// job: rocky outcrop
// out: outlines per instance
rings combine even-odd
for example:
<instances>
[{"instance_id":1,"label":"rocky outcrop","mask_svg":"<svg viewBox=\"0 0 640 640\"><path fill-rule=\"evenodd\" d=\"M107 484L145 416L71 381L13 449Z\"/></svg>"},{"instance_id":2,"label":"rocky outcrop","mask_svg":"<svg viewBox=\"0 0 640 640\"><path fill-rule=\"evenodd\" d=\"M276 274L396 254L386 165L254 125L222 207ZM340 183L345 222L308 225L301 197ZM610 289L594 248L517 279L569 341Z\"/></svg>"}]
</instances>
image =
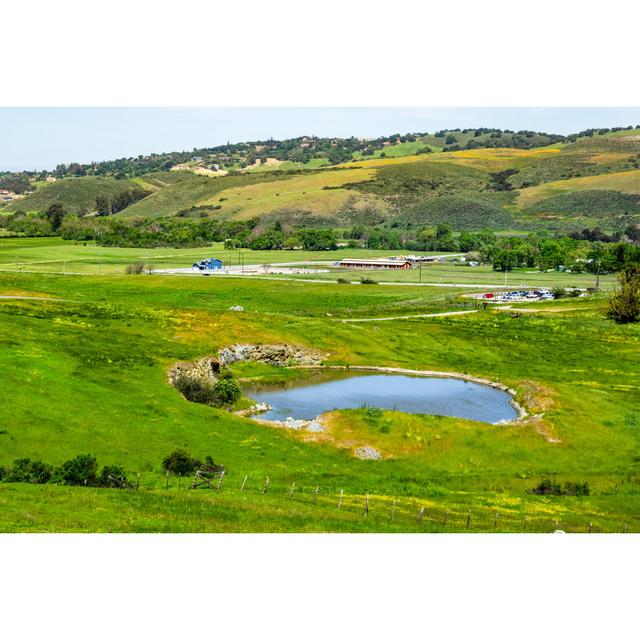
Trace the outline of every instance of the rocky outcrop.
<instances>
[{"instance_id":1,"label":"rocky outcrop","mask_svg":"<svg viewBox=\"0 0 640 640\"><path fill-rule=\"evenodd\" d=\"M381 456L380 452L376 449L372 447L368 446L362 446L364 447L359 447L354 450L354 456L360 459L365 460L380 460Z\"/></svg>"},{"instance_id":2,"label":"rocky outcrop","mask_svg":"<svg viewBox=\"0 0 640 640\"><path fill-rule=\"evenodd\" d=\"M208 356L193 362L183 362L175 364L168 372L169 383L175 386L178 380L185 377L214 386L219 379L221 370L233 362L246 361L254 361L281 367L288 366L300 366L311 367L320 366L325 356L317 352L300 348L285 344L264 345L244 344L236 344L220 349L217 356Z\"/></svg>"},{"instance_id":3,"label":"rocky outcrop","mask_svg":"<svg viewBox=\"0 0 640 640\"><path fill-rule=\"evenodd\" d=\"M184 362L178 363L171 368L168 373L168 379L171 384L175 385L177 380L183 376L212 384L216 383L223 365L217 357L206 357L194 362Z\"/></svg>"},{"instance_id":4,"label":"rocky outcrop","mask_svg":"<svg viewBox=\"0 0 640 640\"><path fill-rule=\"evenodd\" d=\"M227 365L239 361L254 361L276 366L320 366L325 356L317 352L300 348L285 344L264 345L244 344L236 344L219 350L219 359L221 363Z\"/></svg>"}]
</instances>

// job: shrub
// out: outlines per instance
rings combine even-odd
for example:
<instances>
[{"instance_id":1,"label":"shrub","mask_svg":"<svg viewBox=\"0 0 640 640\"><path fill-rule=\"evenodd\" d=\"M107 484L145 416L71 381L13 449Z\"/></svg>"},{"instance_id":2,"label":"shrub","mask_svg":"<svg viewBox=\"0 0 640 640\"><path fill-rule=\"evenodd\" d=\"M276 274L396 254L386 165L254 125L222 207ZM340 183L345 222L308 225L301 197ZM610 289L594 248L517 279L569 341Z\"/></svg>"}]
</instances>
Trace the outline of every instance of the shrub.
<instances>
[{"instance_id":1,"label":"shrub","mask_svg":"<svg viewBox=\"0 0 640 640\"><path fill-rule=\"evenodd\" d=\"M6 471L5 467L1 466L0 467L0 482L1 480L2 482L6 475Z\"/></svg>"},{"instance_id":2,"label":"shrub","mask_svg":"<svg viewBox=\"0 0 640 640\"><path fill-rule=\"evenodd\" d=\"M117 465L113 465L109 466L104 466L101 471L99 478L99 485L105 487L121 487L127 484L128 482L125 470L121 467Z\"/></svg>"},{"instance_id":3,"label":"shrub","mask_svg":"<svg viewBox=\"0 0 640 640\"><path fill-rule=\"evenodd\" d=\"M337 283L340 284L350 284L350 280L343 278L342 279L341 277L337 279Z\"/></svg>"},{"instance_id":4,"label":"shrub","mask_svg":"<svg viewBox=\"0 0 640 640\"><path fill-rule=\"evenodd\" d=\"M367 277L361 277L360 282L364 285L375 285L379 283L375 280L371 278Z\"/></svg>"},{"instance_id":5,"label":"shrub","mask_svg":"<svg viewBox=\"0 0 640 640\"><path fill-rule=\"evenodd\" d=\"M588 483L570 482L565 483L564 488L559 484L549 479L543 479L531 492L537 495L557 495L580 496L586 496L590 495L590 488Z\"/></svg>"},{"instance_id":6,"label":"shrub","mask_svg":"<svg viewBox=\"0 0 640 640\"><path fill-rule=\"evenodd\" d=\"M52 467L44 462L36 460L33 461L27 458L16 459L8 471L6 477L6 482L26 482L36 484L43 484L49 481L52 476Z\"/></svg>"},{"instance_id":7,"label":"shrub","mask_svg":"<svg viewBox=\"0 0 640 640\"><path fill-rule=\"evenodd\" d=\"M144 263L136 263L132 264L126 265L125 272L128 275L138 275L144 273L145 267Z\"/></svg>"},{"instance_id":8,"label":"shrub","mask_svg":"<svg viewBox=\"0 0 640 640\"><path fill-rule=\"evenodd\" d=\"M553 481L549 479L543 479L531 492L537 495L562 495L562 489L560 484Z\"/></svg>"},{"instance_id":9,"label":"shrub","mask_svg":"<svg viewBox=\"0 0 640 640\"><path fill-rule=\"evenodd\" d=\"M555 287L552 292L555 299L565 298L568 295L566 290L562 287Z\"/></svg>"},{"instance_id":10,"label":"shrub","mask_svg":"<svg viewBox=\"0 0 640 640\"><path fill-rule=\"evenodd\" d=\"M218 380L213 389L215 397L215 404L218 406L223 406L232 404L240 397L241 393L240 389L236 381L230 377L228 378L222 378Z\"/></svg>"},{"instance_id":11,"label":"shrub","mask_svg":"<svg viewBox=\"0 0 640 640\"><path fill-rule=\"evenodd\" d=\"M564 495L581 496L590 496L590 488L588 482L580 483L573 483L569 482L565 483L564 490Z\"/></svg>"},{"instance_id":12,"label":"shrub","mask_svg":"<svg viewBox=\"0 0 640 640\"><path fill-rule=\"evenodd\" d=\"M163 460L163 468L164 470L179 476L184 476L189 475L201 465L201 461L191 457L188 452L182 449L176 449Z\"/></svg>"},{"instance_id":13,"label":"shrub","mask_svg":"<svg viewBox=\"0 0 640 640\"><path fill-rule=\"evenodd\" d=\"M640 274L636 271L621 271L618 276L618 286L609 299L609 306L606 315L617 323L622 324L638 322L640 319Z\"/></svg>"},{"instance_id":14,"label":"shrub","mask_svg":"<svg viewBox=\"0 0 640 640\"><path fill-rule=\"evenodd\" d=\"M98 465L95 456L88 454L81 454L70 460L64 462L62 466L56 470L55 477L56 481L66 485L77 486L83 485L94 486L98 483L97 475Z\"/></svg>"},{"instance_id":15,"label":"shrub","mask_svg":"<svg viewBox=\"0 0 640 640\"><path fill-rule=\"evenodd\" d=\"M174 383L176 387L185 398L190 401L205 404L215 404L216 400L216 394L213 385L207 382L184 374L177 377Z\"/></svg>"}]
</instances>

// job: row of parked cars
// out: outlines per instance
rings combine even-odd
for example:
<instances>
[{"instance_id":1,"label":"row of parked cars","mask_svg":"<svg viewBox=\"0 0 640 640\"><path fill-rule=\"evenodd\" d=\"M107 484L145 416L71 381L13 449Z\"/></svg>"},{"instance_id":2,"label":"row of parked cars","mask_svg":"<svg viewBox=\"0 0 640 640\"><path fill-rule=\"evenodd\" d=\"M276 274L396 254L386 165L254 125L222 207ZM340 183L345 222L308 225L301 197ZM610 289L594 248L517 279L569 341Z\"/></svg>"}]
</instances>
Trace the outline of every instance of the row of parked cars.
<instances>
[{"instance_id":1,"label":"row of parked cars","mask_svg":"<svg viewBox=\"0 0 640 640\"><path fill-rule=\"evenodd\" d=\"M502 292L498 294L490 293L484 294L483 299L504 302L530 301L551 300L555 299L554 294L548 288L541 288L543 289L527 290L519 290L506 292Z\"/></svg>"}]
</instances>

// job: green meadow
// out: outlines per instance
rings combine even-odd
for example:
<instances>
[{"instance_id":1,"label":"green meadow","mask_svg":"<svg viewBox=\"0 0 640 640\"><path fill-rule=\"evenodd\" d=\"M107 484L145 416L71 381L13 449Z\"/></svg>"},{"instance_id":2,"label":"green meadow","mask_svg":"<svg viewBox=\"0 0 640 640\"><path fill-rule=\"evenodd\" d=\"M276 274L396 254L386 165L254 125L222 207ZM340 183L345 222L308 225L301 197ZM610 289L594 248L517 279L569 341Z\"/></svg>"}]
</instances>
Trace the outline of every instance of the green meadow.
<instances>
[{"instance_id":1,"label":"green meadow","mask_svg":"<svg viewBox=\"0 0 640 640\"><path fill-rule=\"evenodd\" d=\"M541 305L539 313L513 313L490 308L465 315L364 323L344 323L339 320L458 310L470 304L464 295L478 289L459 287L375 286L254 278L123 275L123 268L146 250L110 250L49 240L17 239L1 243L0 296L28 296L47 299L0 299L0 362L4 394L0 409L0 467L24 456L57 465L81 453L93 453L101 464L121 464L135 488L119 490L0 482L0 531L540 531L640 531L640 375L637 365L640 331L637 325L618 326L603 317L606 293ZM467 373L500 382L516 390L516 399L532 415L521 422L494 425L459 419L363 409L329 413L326 433L318 435L266 426L219 409L187 402L167 381L167 370L176 362L198 359L236 342L265 344L284 343L322 351L328 364L385 366ZM209 455L228 470L220 489L188 489L189 479L164 476L161 460L176 447L202 458ZM537 496L530 492L543 478L590 485L589 496ZM261 366L235 365L235 376L263 380L295 372ZM503 277L471 268L442 265L452 271L449 282L470 283L459 275ZM39 257L53 265L68 259L66 276L57 268L15 270L15 263L37 262ZM361 445L376 447L383 455L380 461L356 459L352 449ZM208 253L200 249L170 251L172 264ZM550 274L573 286L577 274ZM228 310L240 304L244 312Z\"/></svg>"}]
</instances>

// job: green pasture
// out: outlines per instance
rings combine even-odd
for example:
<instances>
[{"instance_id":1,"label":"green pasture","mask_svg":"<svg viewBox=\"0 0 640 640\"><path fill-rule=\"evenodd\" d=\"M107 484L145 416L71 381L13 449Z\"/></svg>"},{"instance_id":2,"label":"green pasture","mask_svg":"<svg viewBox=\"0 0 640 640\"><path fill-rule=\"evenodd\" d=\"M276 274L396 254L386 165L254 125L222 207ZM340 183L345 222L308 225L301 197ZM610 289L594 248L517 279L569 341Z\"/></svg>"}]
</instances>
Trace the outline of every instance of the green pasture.
<instances>
[{"instance_id":1,"label":"green pasture","mask_svg":"<svg viewBox=\"0 0 640 640\"><path fill-rule=\"evenodd\" d=\"M0 295L48 296L52 301L0 299L0 362L6 399L0 405L0 466L24 456L58 465L82 452L96 455L100 464L121 464L140 490L93 489L0 483L0 531L438 531L448 511L445 530L464 531L470 510L470 530L533 531L588 531L640 531L639 330L637 325L618 326L603 317L604 295L544 305L544 309L562 308L560 313L513 314L490 309L460 316L352 324L338 322L342 318L398 315L459 308L467 288L387 287L233 278L84 275L0 272ZM509 425L491 425L465 420L362 410L330 413L328 438L311 441L305 434L263 426L220 410L187 402L167 383L166 372L173 363L201 357L233 342L293 344L322 351L333 364L376 365L463 372L502 382L517 390L517 399L538 418ZM221 490L189 490L173 476L167 490L161 459L177 446L227 465L228 473ZM564 482L589 482L591 496L534 496L528 492L545 476ZM382 461L360 461L352 456L353 442L378 447ZM236 375L269 376L270 370L239 370ZM340 490L345 495L344 509L336 509ZM367 494L371 503L368 517L363 514ZM231 305L243 305L245 312L228 311ZM272 489L261 492L267 476ZM297 488L293 498L288 498L292 482Z\"/></svg>"}]
</instances>

